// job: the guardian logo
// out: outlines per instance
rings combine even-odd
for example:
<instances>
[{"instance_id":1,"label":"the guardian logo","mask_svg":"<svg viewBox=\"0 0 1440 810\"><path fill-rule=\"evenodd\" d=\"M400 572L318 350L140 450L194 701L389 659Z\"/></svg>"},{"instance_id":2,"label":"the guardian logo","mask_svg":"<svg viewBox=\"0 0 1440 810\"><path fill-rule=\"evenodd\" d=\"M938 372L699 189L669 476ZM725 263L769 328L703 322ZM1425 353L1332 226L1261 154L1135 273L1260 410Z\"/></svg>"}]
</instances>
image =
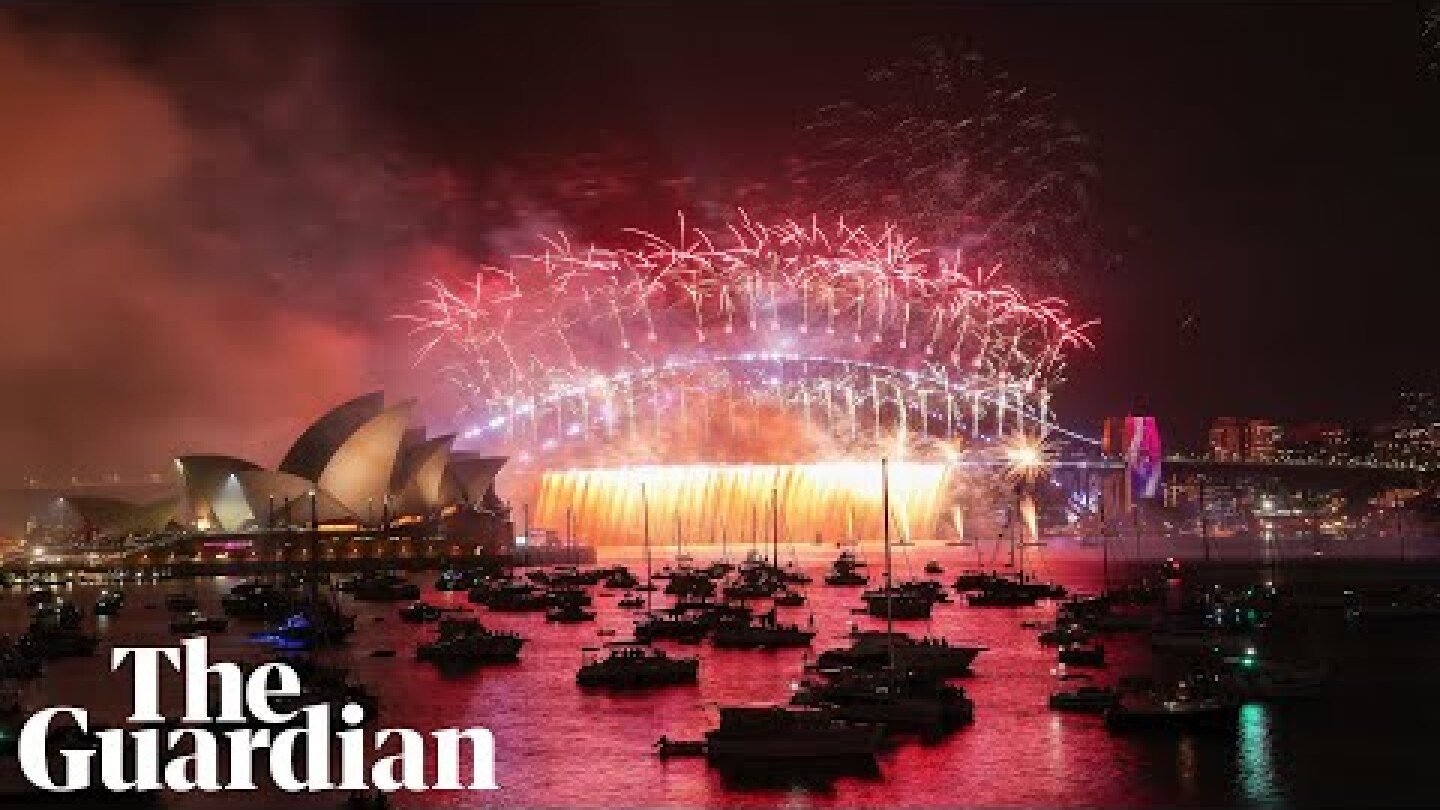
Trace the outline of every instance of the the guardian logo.
<instances>
[{"instance_id":1,"label":"the guardian logo","mask_svg":"<svg viewBox=\"0 0 1440 810\"><path fill-rule=\"evenodd\" d=\"M52 707L33 714L23 726L18 741L20 766L27 780L46 791L68 792L98 788L113 791L185 791L255 790L256 752L268 751L268 773L271 782L284 791L496 790L494 738L487 729L441 729L426 735L410 729L363 730L364 710L354 703L339 708L339 731L333 725L335 707L323 703L292 711L276 711L270 700L301 695L301 681L295 669L283 663L262 664L247 676L233 663L209 664L206 639L183 640L180 647L126 647L112 650L112 671L132 657L135 666L131 724L155 726L168 723L159 710L159 678L162 660L184 676L184 714L176 728L105 729L92 732L90 744L78 747L57 742L51 728L65 715L80 732L91 733L87 710L73 707ZM469 779L461 782L460 769L464 745L468 743ZM222 745L227 751L224 783L220 780ZM338 746L338 768L332 768L332 746ZM220 706L212 714L212 682ZM378 756L389 745L399 752Z\"/></svg>"}]
</instances>

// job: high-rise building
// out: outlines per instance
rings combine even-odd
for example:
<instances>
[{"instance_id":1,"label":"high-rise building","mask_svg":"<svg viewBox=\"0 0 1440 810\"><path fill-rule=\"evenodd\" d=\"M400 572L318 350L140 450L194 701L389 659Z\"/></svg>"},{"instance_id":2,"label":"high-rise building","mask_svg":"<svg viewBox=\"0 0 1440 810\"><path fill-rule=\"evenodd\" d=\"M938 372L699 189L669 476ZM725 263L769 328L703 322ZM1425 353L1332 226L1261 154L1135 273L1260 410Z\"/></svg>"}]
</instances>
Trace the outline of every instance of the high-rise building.
<instances>
[{"instance_id":1,"label":"high-rise building","mask_svg":"<svg viewBox=\"0 0 1440 810\"><path fill-rule=\"evenodd\" d=\"M1260 462L1270 462L1276 459L1276 447L1283 435L1282 429L1276 424L1264 420L1254 419L1248 421L1245 426L1246 442L1244 457L1245 461Z\"/></svg>"},{"instance_id":2,"label":"high-rise building","mask_svg":"<svg viewBox=\"0 0 1440 810\"><path fill-rule=\"evenodd\" d=\"M1244 459L1245 432L1243 428L1243 421L1234 417L1218 417L1212 424L1209 431L1209 456L1214 461L1239 461Z\"/></svg>"},{"instance_id":3,"label":"high-rise building","mask_svg":"<svg viewBox=\"0 0 1440 810\"><path fill-rule=\"evenodd\" d=\"M1273 462L1277 456L1277 447L1283 436L1283 429L1274 423L1264 419L1230 417L1219 417L1213 422L1209 432L1209 455L1212 460L1236 462Z\"/></svg>"}]
</instances>

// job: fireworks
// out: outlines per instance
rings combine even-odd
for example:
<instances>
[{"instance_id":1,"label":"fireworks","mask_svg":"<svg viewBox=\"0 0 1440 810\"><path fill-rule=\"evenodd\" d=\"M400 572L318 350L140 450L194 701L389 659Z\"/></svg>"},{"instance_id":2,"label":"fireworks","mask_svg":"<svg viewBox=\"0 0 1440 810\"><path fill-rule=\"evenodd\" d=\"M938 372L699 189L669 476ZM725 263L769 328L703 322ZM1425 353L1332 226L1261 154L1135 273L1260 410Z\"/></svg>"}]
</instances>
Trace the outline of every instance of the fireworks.
<instances>
[{"instance_id":1,"label":"fireworks","mask_svg":"<svg viewBox=\"0 0 1440 810\"><path fill-rule=\"evenodd\" d=\"M1097 172L1088 160L1086 140L1076 126L1057 114L1053 97L1026 85L974 52L961 53L934 41L924 43L911 54L873 71L845 98L820 109L806 129L802 156L796 160L796 182L829 210L900 222L933 244L949 245L972 263L1001 264L1051 287L1073 277L1076 266L1090 263L1089 199Z\"/></svg>"},{"instance_id":2,"label":"fireworks","mask_svg":"<svg viewBox=\"0 0 1440 810\"><path fill-rule=\"evenodd\" d=\"M431 281L429 295L410 313L426 362L437 362L471 402L472 437L497 437L536 450L567 443L644 444L650 453L661 434L693 448L773 413L799 418L804 433L851 444L896 434L924 437L989 436L1050 429L1049 394L1062 379L1067 352L1089 345L1090 322L1078 322L1058 298L1029 299L1003 281L1002 267L965 267L955 253L928 249L892 226L871 230L839 222L827 227L817 219L764 225L740 213L732 226L718 233L685 226L671 239L638 230L626 231L622 246L575 245L562 235L547 240L541 253L522 255L459 286Z\"/></svg>"}]
</instances>

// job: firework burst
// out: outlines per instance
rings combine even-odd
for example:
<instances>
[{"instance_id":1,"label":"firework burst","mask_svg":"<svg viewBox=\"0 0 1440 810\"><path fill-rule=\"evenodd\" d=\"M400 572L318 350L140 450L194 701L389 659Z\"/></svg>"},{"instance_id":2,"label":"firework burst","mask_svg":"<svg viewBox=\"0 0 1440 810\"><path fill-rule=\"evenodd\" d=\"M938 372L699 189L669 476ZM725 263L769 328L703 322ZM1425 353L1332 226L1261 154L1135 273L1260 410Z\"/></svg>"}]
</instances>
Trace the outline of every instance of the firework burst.
<instances>
[{"instance_id":1,"label":"firework burst","mask_svg":"<svg viewBox=\"0 0 1440 810\"><path fill-rule=\"evenodd\" d=\"M456 285L433 280L427 297L405 315L422 341L421 360L436 363L467 394L476 435L488 432L540 446L577 439L652 437L660 424L691 419L706 431L723 416L734 424L736 404L789 410L831 435L871 439L896 432L923 436L996 435L1031 424L1040 432L1049 428L1049 392L1062 380L1067 352L1088 345L1091 322L1077 322L1058 298L1029 299L1003 281L1000 267L966 268L954 252L931 251L893 227L867 229L813 219L766 225L739 213L731 227L715 232L681 226L671 239L637 229L625 232L624 246L576 245L562 235L546 240L543 249Z\"/></svg>"},{"instance_id":2,"label":"firework burst","mask_svg":"<svg viewBox=\"0 0 1440 810\"><path fill-rule=\"evenodd\" d=\"M961 53L932 41L921 44L912 54L871 72L848 97L820 109L806 128L801 158L796 160L796 180L828 210L902 223L932 244L950 246L971 264L1003 264L1050 288L1071 278L1092 243L1088 226L1090 191L1096 176L1084 137L1075 126L1056 114L1053 97L1026 85L973 52Z\"/></svg>"}]
</instances>

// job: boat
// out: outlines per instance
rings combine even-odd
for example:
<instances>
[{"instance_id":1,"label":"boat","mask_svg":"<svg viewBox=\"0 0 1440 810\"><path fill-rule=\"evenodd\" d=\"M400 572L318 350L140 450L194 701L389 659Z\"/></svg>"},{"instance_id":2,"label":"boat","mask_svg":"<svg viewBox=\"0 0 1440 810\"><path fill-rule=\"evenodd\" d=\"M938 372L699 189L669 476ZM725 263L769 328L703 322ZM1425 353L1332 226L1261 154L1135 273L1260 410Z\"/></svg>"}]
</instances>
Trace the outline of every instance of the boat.
<instances>
[{"instance_id":1,"label":"boat","mask_svg":"<svg viewBox=\"0 0 1440 810\"><path fill-rule=\"evenodd\" d=\"M1058 663L1072 666L1101 667L1105 666L1105 649L1103 645L1087 645L1072 643L1060 645L1057 655Z\"/></svg>"},{"instance_id":2,"label":"boat","mask_svg":"<svg viewBox=\"0 0 1440 810\"><path fill-rule=\"evenodd\" d=\"M63 600L59 600L38 606L32 615L32 622L37 624L77 626L84 615L77 606L70 602Z\"/></svg>"},{"instance_id":3,"label":"boat","mask_svg":"<svg viewBox=\"0 0 1440 810\"><path fill-rule=\"evenodd\" d=\"M592 597L579 587L568 586L553 588L544 592L543 597L546 607L555 608L572 606L575 607L589 607L592 603Z\"/></svg>"},{"instance_id":4,"label":"boat","mask_svg":"<svg viewBox=\"0 0 1440 810\"><path fill-rule=\"evenodd\" d=\"M984 586L977 592L973 592L967 595L967 604L972 607L1027 607L1036 605L1041 597L1028 590L1014 587L1009 581L1001 580Z\"/></svg>"},{"instance_id":5,"label":"boat","mask_svg":"<svg viewBox=\"0 0 1440 810\"><path fill-rule=\"evenodd\" d=\"M780 607L794 607L803 606L807 601L805 596L801 592L787 590L774 595L772 599L772 605Z\"/></svg>"},{"instance_id":6,"label":"boat","mask_svg":"<svg viewBox=\"0 0 1440 810\"><path fill-rule=\"evenodd\" d=\"M743 578L738 581L726 584L722 589L723 596L728 599L757 599L772 596L780 584L758 578Z\"/></svg>"},{"instance_id":7,"label":"boat","mask_svg":"<svg viewBox=\"0 0 1440 810\"><path fill-rule=\"evenodd\" d=\"M56 625L41 623L32 623L31 627L16 641L16 648L22 656L43 661L69 657L81 657L93 655L98 647L99 638L83 633L77 624Z\"/></svg>"},{"instance_id":8,"label":"boat","mask_svg":"<svg viewBox=\"0 0 1440 810\"><path fill-rule=\"evenodd\" d=\"M1172 581L1181 579L1181 564L1172 557L1167 557L1162 564L1160 573L1163 579L1168 581Z\"/></svg>"},{"instance_id":9,"label":"boat","mask_svg":"<svg viewBox=\"0 0 1440 810\"><path fill-rule=\"evenodd\" d=\"M107 590L103 590L97 597L92 610L95 616L112 616L118 614L123 607L124 601L123 592Z\"/></svg>"},{"instance_id":10,"label":"boat","mask_svg":"<svg viewBox=\"0 0 1440 810\"><path fill-rule=\"evenodd\" d=\"M316 597L263 633L252 634L251 638L283 650L307 650L340 645L355 629L355 619L353 615L343 613L331 602Z\"/></svg>"},{"instance_id":11,"label":"boat","mask_svg":"<svg viewBox=\"0 0 1440 810\"><path fill-rule=\"evenodd\" d=\"M467 591L476 584L478 577L476 572L451 568L447 568L438 575L435 585L437 591L446 592Z\"/></svg>"},{"instance_id":12,"label":"boat","mask_svg":"<svg viewBox=\"0 0 1440 810\"><path fill-rule=\"evenodd\" d=\"M878 631L862 631L855 634L850 648L822 652L815 663L821 669L850 667L874 669L890 665L892 654L895 668L901 671L915 671L946 677L966 674L977 656L987 648L979 646L953 644L944 639L926 637L917 639L902 633Z\"/></svg>"},{"instance_id":13,"label":"boat","mask_svg":"<svg viewBox=\"0 0 1440 810\"><path fill-rule=\"evenodd\" d=\"M853 552L847 550L842 552L832 564L829 572L824 578L824 582L828 585L838 587L862 587L868 584L868 578L858 570L865 567L865 563L859 560Z\"/></svg>"},{"instance_id":14,"label":"boat","mask_svg":"<svg viewBox=\"0 0 1440 810\"><path fill-rule=\"evenodd\" d=\"M399 574L367 572L351 580L342 590L347 590L356 601L389 602L419 599L421 593L420 588Z\"/></svg>"},{"instance_id":15,"label":"boat","mask_svg":"<svg viewBox=\"0 0 1440 810\"><path fill-rule=\"evenodd\" d=\"M675 571L670 577L664 589L664 594L682 597L706 597L714 595L716 591L715 583L705 573L685 571Z\"/></svg>"},{"instance_id":16,"label":"boat","mask_svg":"<svg viewBox=\"0 0 1440 810\"><path fill-rule=\"evenodd\" d=\"M1064 624L1043 631L1038 634L1038 641L1045 645L1059 645L1081 643L1087 642L1091 637L1091 633L1083 627L1077 624Z\"/></svg>"},{"instance_id":17,"label":"boat","mask_svg":"<svg viewBox=\"0 0 1440 810\"><path fill-rule=\"evenodd\" d=\"M852 722L841 718L832 707L768 706L722 706L719 710L719 726L705 734L706 757L717 764L778 763L833 759L860 759L873 761L883 742L885 728L877 724Z\"/></svg>"},{"instance_id":18,"label":"boat","mask_svg":"<svg viewBox=\"0 0 1440 810\"><path fill-rule=\"evenodd\" d=\"M850 669L824 673L823 679L804 681L791 698L794 705L831 707L842 720L881 724L889 733L915 733L932 740L973 721L973 704L960 687L947 684L933 675L899 671L888 668L877 670Z\"/></svg>"},{"instance_id":19,"label":"boat","mask_svg":"<svg viewBox=\"0 0 1440 810\"><path fill-rule=\"evenodd\" d=\"M438 621L444 612L439 607L422 601L416 601L400 609L398 613L400 619L408 623L425 623Z\"/></svg>"},{"instance_id":20,"label":"boat","mask_svg":"<svg viewBox=\"0 0 1440 810\"><path fill-rule=\"evenodd\" d=\"M636 623L634 633L636 640L645 643L660 639L676 640L689 643L697 643L703 640L710 630L711 623L693 616L662 613L652 613Z\"/></svg>"},{"instance_id":21,"label":"boat","mask_svg":"<svg viewBox=\"0 0 1440 810\"><path fill-rule=\"evenodd\" d=\"M697 757L706 755L706 743L702 740L672 740L664 735L655 742L656 755L663 759L675 757Z\"/></svg>"},{"instance_id":22,"label":"boat","mask_svg":"<svg viewBox=\"0 0 1440 810\"><path fill-rule=\"evenodd\" d=\"M563 623L576 623L594 621L597 614L593 611L587 610L581 605L570 603L549 609L545 615L546 622Z\"/></svg>"},{"instance_id":23,"label":"boat","mask_svg":"<svg viewBox=\"0 0 1440 810\"><path fill-rule=\"evenodd\" d=\"M35 607L43 604L56 597L53 590L47 587L35 587L26 593L26 605L30 607Z\"/></svg>"},{"instance_id":24,"label":"boat","mask_svg":"<svg viewBox=\"0 0 1440 810\"><path fill-rule=\"evenodd\" d=\"M220 600L223 613L233 618L247 619L274 620L290 614L295 610L297 602L297 594L271 584L259 581L247 581L236 586Z\"/></svg>"},{"instance_id":25,"label":"boat","mask_svg":"<svg viewBox=\"0 0 1440 810\"><path fill-rule=\"evenodd\" d=\"M587 655L599 651L595 648L586 648L587 656L577 672L576 681L581 687L605 687L621 689L690 684L698 683L698 658L671 658L665 652L640 641L622 641L608 643L609 654L602 658L592 658Z\"/></svg>"},{"instance_id":26,"label":"boat","mask_svg":"<svg viewBox=\"0 0 1440 810\"><path fill-rule=\"evenodd\" d=\"M543 610L548 606L544 593L536 590L527 583L508 583L497 588L486 597L483 603L488 609L497 612L535 612Z\"/></svg>"},{"instance_id":27,"label":"boat","mask_svg":"<svg viewBox=\"0 0 1440 810\"><path fill-rule=\"evenodd\" d=\"M617 606L624 609L634 609L643 608L645 604L645 599L638 595L627 593L617 602Z\"/></svg>"},{"instance_id":28,"label":"boat","mask_svg":"<svg viewBox=\"0 0 1440 810\"><path fill-rule=\"evenodd\" d=\"M207 617L201 612L197 610L173 618L169 625L171 632L187 635L196 634L223 633L228 629L228 619Z\"/></svg>"},{"instance_id":29,"label":"boat","mask_svg":"<svg viewBox=\"0 0 1440 810\"><path fill-rule=\"evenodd\" d=\"M940 575L944 573L943 567L936 560L931 560L926 563L923 570L926 575Z\"/></svg>"},{"instance_id":30,"label":"boat","mask_svg":"<svg viewBox=\"0 0 1440 810\"><path fill-rule=\"evenodd\" d=\"M1104 716L1107 729L1113 732L1152 730L1157 731L1184 731L1227 730L1235 728L1238 722L1239 704L1234 700L1217 696L1197 696L1188 694L1182 689L1178 694L1168 697L1147 694L1122 696L1116 705L1106 710Z\"/></svg>"},{"instance_id":31,"label":"boat","mask_svg":"<svg viewBox=\"0 0 1440 810\"><path fill-rule=\"evenodd\" d=\"M1118 704L1120 695L1114 688L1085 685L1072 690L1065 690L1054 692L1049 696L1048 705L1052 710L1063 711L1102 713Z\"/></svg>"},{"instance_id":32,"label":"boat","mask_svg":"<svg viewBox=\"0 0 1440 810\"><path fill-rule=\"evenodd\" d=\"M612 570L604 580L603 584L606 589L627 591L637 588L640 584L639 579L623 566Z\"/></svg>"},{"instance_id":33,"label":"boat","mask_svg":"<svg viewBox=\"0 0 1440 810\"><path fill-rule=\"evenodd\" d=\"M994 572L987 572L978 569L964 571L956 577L952 587L958 592L964 592L981 590L999 581L1005 581L1004 577Z\"/></svg>"},{"instance_id":34,"label":"boat","mask_svg":"<svg viewBox=\"0 0 1440 810\"><path fill-rule=\"evenodd\" d=\"M781 624L777 622L774 609L762 615L755 621L723 621L716 624L712 632L712 643L718 648L771 649L809 646L815 634L813 629L806 630L794 624Z\"/></svg>"},{"instance_id":35,"label":"boat","mask_svg":"<svg viewBox=\"0 0 1440 810\"><path fill-rule=\"evenodd\" d=\"M873 617L901 620L929 619L934 602L930 596L913 590L893 588L882 589L865 593L863 597L866 612Z\"/></svg>"},{"instance_id":36,"label":"boat","mask_svg":"<svg viewBox=\"0 0 1440 810\"><path fill-rule=\"evenodd\" d=\"M440 620L436 638L417 647L416 660L439 664L511 663L517 661L525 640L512 633L490 631L474 618L453 618Z\"/></svg>"},{"instance_id":37,"label":"boat","mask_svg":"<svg viewBox=\"0 0 1440 810\"><path fill-rule=\"evenodd\" d=\"M1328 682L1328 670L1323 666L1301 667L1259 658L1253 654L1224 658L1223 662L1232 666L1223 674L1221 679L1226 691L1246 701L1278 701L1314 698L1322 694Z\"/></svg>"}]
</instances>

